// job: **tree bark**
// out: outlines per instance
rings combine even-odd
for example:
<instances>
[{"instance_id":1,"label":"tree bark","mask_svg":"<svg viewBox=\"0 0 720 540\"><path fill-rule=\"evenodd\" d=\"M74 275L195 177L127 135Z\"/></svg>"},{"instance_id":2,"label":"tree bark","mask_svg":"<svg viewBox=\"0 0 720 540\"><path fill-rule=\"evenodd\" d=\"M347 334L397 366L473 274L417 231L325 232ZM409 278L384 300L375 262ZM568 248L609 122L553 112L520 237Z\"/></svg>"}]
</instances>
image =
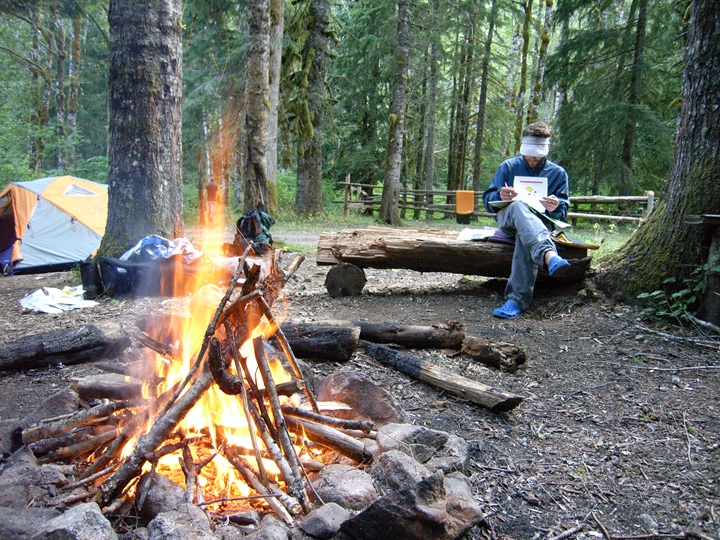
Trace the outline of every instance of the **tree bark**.
<instances>
[{"instance_id":1,"label":"tree bark","mask_svg":"<svg viewBox=\"0 0 720 540\"><path fill-rule=\"evenodd\" d=\"M257 208L265 212L268 208L267 161L267 146L269 111L268 95L269 91L270 8L270 0L258 0L248 3L248 27L249 25L246 100L246 149L244 172L246 180L246 192L245 209Z\"/></svg>"},{"instance_id":2,"label":"tree bark","mask_svg":"<svg viewBox=\"0 0 720 540\"><path fill-rule=\"evenodd\" d=\"M689 215L714 214L720 206L720 132L720 115L716 114L717 108L717 97L720 93L720 13L714 0L696 0L691 6L689 27L685 49L685 68L683 80L683 105L678 121L674 162L656 208L640 226L627 243L610 255L600 271L599 282L605 290L620 292L627 298L635 298L639 292L661 290L667 278L676 278L680 287L684 286L683 279L689 278L693 270L706 262L712 234L711 228L706 226L689 226L686 222Z\"/></svg>"},{"instance_id":3,"label":"tree bark","mask_svg":"<svg viewBox=\"0 0 720 540\"><path fill-rule=\"evenodd\" d=\"M516 110L516 122L514 135L515 145L515 154L519 152L521 146L524 115L524 104L527 80L527 60L530 37L529 35L532 17L532 10L533 0L525 0L523 7L525 13L522 31L521 67L520 80L520 86L517 95Z\"/></svg>"},{"instance_id":4,"label":"tree bark","mask_svg":"<svg viewBox=\"0 0 720 540\"><path fill-rule=\"evenodd\" d=\"M483 187L481 175L481 169L483 157L484 124L487 100L488 82L492 43L499 4L499 0L492 0L491 11L489 16L487 37L485 42L481 73L480 94L479 94L473 166L472 189L475 191L481 191Z\"/></svg>"},{"instance_id":5,"label":"tree bark","mask_svg":"<svg viewBox=\"0 0 720 540\"><path fill-rule=\"evenodd\" d=\"M539 38L540 44L538 54L536 68L533 77L532 88L527 110L527 123L529 124L538 121L539 109L547 59L548 49L551 37L552 24L551 13L553 0L545 0L545 9L543 21L543 25Z\"/></svg>"},{"instance_id":6,"label":"tree bark","mask_svg":"<svg viewBox=\"0 0 720 540\"><path fill-rule=\"evenodd\" d=\"M269 76L269 97L270 107L268 125L267 167L268 189L268 210L271 215L277 215L278 209L277 175L278 165L278 110L279 102L284 26L284 0L271 0L270 13L271 20L270 29Z\"/></svg>"},{"instance_id":7,"label":"tree bark","mask_svg":"<svg viewBox=\"0 0 720 540\"><path fill-rule=\"evenodd\" d=\"M322 132L323 110L325 103L325 84L326 62L330 7L327 0L311 0L308 15L311 21L308 27L309 34L302 51L303 71L307 73L307 86L306 97L307 109L299 113L307 117L303 122L306 132L299 135L305 139L300 142L302 149L298 156L298 164L297 187L295 203L295 212L299 214L321 213L323 209L322 190Z\"/></svg>"},{"instance_id":8,"label":"tree bark","mask_svg":"<svg viewBox=\"0 0 720 540\"><path fill-rule=\"evenodd\" d=\"M115 357L130 345L130 339L123 331L119 324L112 322L100 322L93 325L86 325L70 330L65 329L27 336L0 346L0 371L32 369L61 364L68 365Z\"/></svg>"},{"instance_id":9,"label":"tree bark","mask_svg":"<svg viewBox=\"0 0 720 540\"><path fill-rule=\"evenodd\" d=\"M405 125L406 94L410 44L410 29L412 10L412 0L398 0L396 60L392 89L392 101L389 113L389 130L386 156L385 173L380 214L380 219L387 223L398 223L399 190Z\"/></svg>"},{"instance_id":10,"label":"tree bark","mask_svg":"<svg viewBox=\"0 0 720 540\"><path fill-rule=\"evenodd\" d=\"M435 125L437 90L438 74L439 52L439 39L438 30L434 30L432 37L430 60L430 77L427 104L427 143L425 153L424 178L424 185L426 190L432 191L434 182L435 156ZM433 0L433 20L437 22L438 16L439 4L439 0ZM432 219L432 212L426 212L426 219ZM428 204L432 204L432 196L428 194Z\"/></svg>"},{"instance_id":11,"label":"tree bark","mask_svg":"<svg viewBox=\"0 0 720 540\"><path fill-rule=\"evenodd\" d=\"M411 377L442 389L455 396L471 401L487 408L493 412L505 412L511 410L521 403L523 399L521 396L506 392L434 367L428 362L418 360L408 355L399 353L382 345L366 344L365 351L376 360L390 366Z\"/></svg>"},{"instance_id":12,"label":"tree bark","mask_svg":"<svg viewBox=\"0 0 720 540\"><path fill-rule=\"evenodd\" d=\"M469 121L470 97L473 78L474 38L475 29L473 18L467 24L461 56L461 63L459 71L459 87L453 134L452 151L448 165L448 179L447 186L448 190L465 190L466 156ZM455 201L453 197L449 202Z\"/></svg>"},{"instance_id":13,"label":"tree bark","mask_svg":"<svg viewBox=\"0 0 720 540\"><path fill-rule=\"evenodd\" d=\"M109 202L107 228L100 249L101 254L113 256L125 251L146 235L157 234L171 239L182 236L182 75L181 2L177 0L111 0L108 18L110 28L109 117Z\"/></svg>"},{"instance_id":14,"label":"tree bark","mask_svg":"<svg viewBox=\"0 0 720 540\"><path fill-rule=\"evenodd\" d=\"M70 60L68 66L68 91L66 117L66 138L65 143L67 150L68 163L74 166L75 158L75 141L77 129L77 118L79 110L80 84L80 72L82 53L82 22L83 24L82 12L78 9L72 18L71 22L73 31L70 46Z\"/></svg>"}]
</instances>

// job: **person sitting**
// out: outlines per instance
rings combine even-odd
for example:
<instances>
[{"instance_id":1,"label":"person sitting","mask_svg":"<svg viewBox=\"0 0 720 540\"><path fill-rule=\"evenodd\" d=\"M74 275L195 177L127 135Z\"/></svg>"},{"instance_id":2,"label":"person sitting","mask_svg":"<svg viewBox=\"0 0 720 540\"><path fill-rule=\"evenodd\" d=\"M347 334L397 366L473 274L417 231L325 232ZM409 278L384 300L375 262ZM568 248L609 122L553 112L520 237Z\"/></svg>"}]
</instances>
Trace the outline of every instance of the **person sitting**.
<instances>
[{"instance_id":1,"label":"person sitting","mask_svg":"<svg viewBox=\"0 0 720 540\"><path fill-rule=\"evenodd\" d=\"M505 291L505 304L492 312L495 317L506 319L516 318L529 308L531 303L537 274L540 267L546 268L551 277L558 277L569 268L570 263L558 255L551 237L552 221L542 218L542 214L556 220L566 220L568 208L569 184L567 172L560 166L548 160L551 133L546 123L537 122L528 125L524 131L519 156L506 160L498 167L490 186L483 194L483 203L488 212L494 212L499 228L505 235L515 238L515 245L510 276ZM516 177L535 177L547 179L547 196L538 199L544 210L543 214L537 213L521 200L513 200L520 194L513 188ZM513 201L508 205L499 210L490 203L495 201Z\"/></svg>"}]
</instances>

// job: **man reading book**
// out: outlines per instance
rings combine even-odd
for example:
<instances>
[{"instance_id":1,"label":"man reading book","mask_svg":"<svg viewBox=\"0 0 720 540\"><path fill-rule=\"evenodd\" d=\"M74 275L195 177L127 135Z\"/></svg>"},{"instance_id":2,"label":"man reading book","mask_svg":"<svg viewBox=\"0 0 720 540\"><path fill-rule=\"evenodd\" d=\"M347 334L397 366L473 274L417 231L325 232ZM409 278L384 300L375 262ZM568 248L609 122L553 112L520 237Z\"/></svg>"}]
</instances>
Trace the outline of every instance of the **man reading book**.
<instances>
[{"instance_id":1,"label":"man reading book","mask_svg":"<svg viewBox=\"0 0 720 540\"><path fill-rule=\"evenodd\" d=\"M569 185L567 172L563 168L547 159L550 143L551 132L544 122L536 122L527 126L523 133L520 156L506 160L498 168L490 186L483 194L483 202L486 209L494 213L499 229L507 235L515 238L515 246L510 277L505 290L505 304L493 311L493 315L500 318L509 319L517 317L530 306L537 274L540 267L546 268L551 276L558 277L570 266L569 262L558 255L551 239L553 220L566 220L568 208ZM515 188L516 179L522 179L524 185L532 185L535 178L544 191L535 201L524 202ZM504 207L498 208L493 203Z\"/></svg>"}]
</instances>

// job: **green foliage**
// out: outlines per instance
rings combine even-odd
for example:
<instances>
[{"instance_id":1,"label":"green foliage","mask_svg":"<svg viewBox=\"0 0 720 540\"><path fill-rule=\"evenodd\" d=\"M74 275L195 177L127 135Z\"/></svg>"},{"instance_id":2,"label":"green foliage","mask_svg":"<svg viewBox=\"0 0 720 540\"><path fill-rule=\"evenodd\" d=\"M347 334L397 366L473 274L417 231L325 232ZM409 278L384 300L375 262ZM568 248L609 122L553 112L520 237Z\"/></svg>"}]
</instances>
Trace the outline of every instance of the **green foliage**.
<instances>
[{"instance_id":1,"label":"green foliage","mask_svg":"<svg viewBox=\"0 0 720 540\"><path fill-rule=\"evenodd\" d=\"M687 313L694 315L696 311L700 295L705 287L705 277L710 266L706 264L697 267L693 270L690 276L680 281L673 277L663 281L663 289L639 294L637 298L643 301L646 306L641 315L647 319L675 319ZM713 273L719 271L720 265L712 268Z\"/></svg>"},{"instance_id":2,"label":"green foliage","mask_svg":"<svg viewBox=\"0 0 720 540\"><path fill-rule=\"evenodd\" d=\"M673 103L680 93L682 62L681 19L666 2L648 0L648 20L643 59L637 67L640 74L640 104L630 104L627 100L633 68L636 19L627 20L636 14L626 1L604 0L600 3L586 0L560 0L555 16L560 21L573 21L549 59L547 77L549 83L562 89L569 98L559 110L556 129L560 136L552 150L553 160L562 164L569 172L574 193L618 195L624 173L621 157L628 116L636 118L630 193L661 189L671 165L677 110Z\"/></svg>"}]
</instances>

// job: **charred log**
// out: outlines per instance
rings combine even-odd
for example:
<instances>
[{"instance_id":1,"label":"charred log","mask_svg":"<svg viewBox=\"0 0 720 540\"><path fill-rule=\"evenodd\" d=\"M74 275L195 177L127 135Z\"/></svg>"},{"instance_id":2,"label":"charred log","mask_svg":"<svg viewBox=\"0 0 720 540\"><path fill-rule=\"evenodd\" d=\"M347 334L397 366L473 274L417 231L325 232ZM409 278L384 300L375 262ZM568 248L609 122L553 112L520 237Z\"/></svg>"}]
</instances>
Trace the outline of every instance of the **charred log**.
<instances>
[{"instance_id":1,"label":"charred log","mask_svg":"<svg viewBox=\"0 0 720 540\"><path fill-rule=\"evenodd\" d=\"M364 343L365 351L374 359L384 364L388 365L413 378L442 389L457 397L471 401L487 408L493 412L505 412L513 409L524 399L520 396L500 390L437 368L427 362L418 360L407 354L403 354L384 346L371 343Z\"/></svg>"}]
</instances>

